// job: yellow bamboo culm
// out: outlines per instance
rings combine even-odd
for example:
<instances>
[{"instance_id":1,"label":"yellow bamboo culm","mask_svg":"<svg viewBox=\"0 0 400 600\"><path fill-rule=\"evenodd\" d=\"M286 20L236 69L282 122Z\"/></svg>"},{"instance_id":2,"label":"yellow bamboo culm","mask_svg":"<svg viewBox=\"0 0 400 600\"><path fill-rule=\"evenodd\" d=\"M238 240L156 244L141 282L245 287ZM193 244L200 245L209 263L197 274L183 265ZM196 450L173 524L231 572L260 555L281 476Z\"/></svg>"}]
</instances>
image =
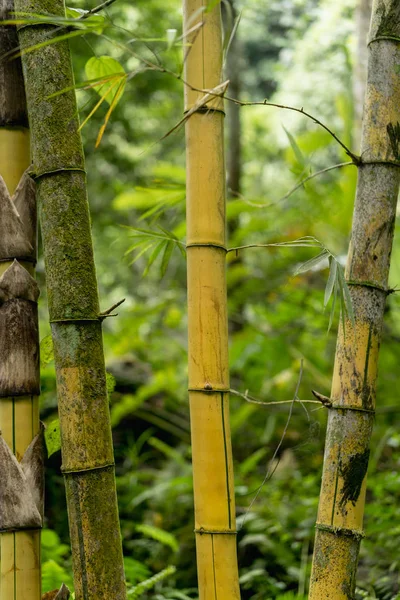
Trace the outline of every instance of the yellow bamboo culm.
<instances>
[{"instance_id":1,"label":"yellow bamboo culm","mask_svg":"<svg viewBox=\"0 0 400 600\"><path fill-rule=\"evenodd\" d=\"M360 543L363 536L363 520L370 439L374 420L378 357L388 285L389 268L400 181L400 76L398 68L400 61L400 16L398 0L374 0L369 43L368 76L364 108L361 153L351 239L346 268L346 276L351 294L355 317L353 323L347 318L345 331L340 327L337 344L331 395L333 405L329 413L323 472L309 598L311 600L352 600L355 594L356 574Z\"/></svg>"},{"instance_id":2,"label":"yellow bamboo culm","mask_svg":"<svg viewBox=\"0 0 400 600\"><path fill-rule=\"evenodd\" d=\"M206 3L201 0L184 0L184 31L188 32L185 41L185 112L198 108L188 119L186 125L187 171L187 223L189 354L189 395L191 419L198 579L200 600L236 600L240 598L237 561L234 489L229 417L229 380L226 290L226 230L225 207L224 124L223 102L221 98L210 98L204 103L204 92L196 90L213 89L221 83L222 61L222 39L220 6L208 12Z\"/></svg>"},{"instance_id":3,"label":"yellow bamboo culm","mask_svg":"<svg viewBox=\"0 0 400 600\"><path fill-rule=\"evenodd\" d=\"M0 539L0 600L39 600L41 596L40 541L40 529L2 533ZM0 430L6 443L20 461L32 440L39 432L39 400L37 395L30 396L6 397L0 398ZM13 194L23 174L30 164L29 133L27 129L11 129L5 128L0 130L0 174L3 178L11 195ZM5 261L0 263L0 276L9 268L13 261ZM32 275L34 270L32 264L20 262Z\"/></svg>"}]
</instances>

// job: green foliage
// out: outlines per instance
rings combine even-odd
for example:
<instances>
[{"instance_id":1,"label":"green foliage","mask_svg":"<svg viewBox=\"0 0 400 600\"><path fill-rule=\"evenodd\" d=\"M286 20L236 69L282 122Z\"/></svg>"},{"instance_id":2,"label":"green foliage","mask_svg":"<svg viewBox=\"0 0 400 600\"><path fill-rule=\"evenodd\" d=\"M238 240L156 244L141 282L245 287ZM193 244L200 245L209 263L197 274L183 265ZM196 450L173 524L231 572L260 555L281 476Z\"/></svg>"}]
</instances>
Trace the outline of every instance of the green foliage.
<instances>
[{"instance_id":1,"label":"green foliage","mask_svg":"<svg viewBox=\"0 0 400 600\"><path fill-rule=\"evenodd\" d=\"M141 595L144 600L196 600L196 584L190 437L187 395L187 335L184 201L185 197L184 140L182 128L160 141L183 116L183 83L169 72L182 73L180 1L140 0L134 4L122 0L103 13L104 34L89 37L94 52L79 35L72 41L83 123L103 94L92 90L111 81L90 81L84 67L95 56L114 58L127 74L124 94L115 107L100 147L93 149L111 104L104 100L83 128L98 275L102 305L112 305L122 297L127 299L117 319L104 320L108 370L115 378L115 388L110 395L127 583L136 586L173 562L178 570ZM342 268L347 253L357 168L336 169L317 176L287 195L306 177L346 158L327 133L302 116L261 106L241 110L243 169L240 196L228 199L229 247L269 245L266 252L256 248L227 254L231 387L267 402L292 399L298 378L300 360L305 360L299 398L309 400L313 388L329 396L339 314L351 320L351 308ZM243 397L231 395L231 417L238 524L238 550L243 600L286 600L307 597L322 461L327 410L307 404L294 406L293 417L275 463L276 469L249 509L267 473L287 420L289 404L268 407L248 403ZM355 31L352 0L287 0L242 0L235 7L243 12L237 32L242 50L242 97L250 100L267 99L307 109L330 126L351 147L352 127L351 66L347 49ZM379 368L378 411L374 435L365 526L368 535L362 544L357 596L391 600L399 593L398 535L400 446L396 429L397 408L393 391L399 389L400 298L390 295ZM52 455L49 462L47 522L58 531L62 542L68 541L67 520L61 518L61 480L58 454ZM50 422L55 416L55 377L49 363L43 374L43 418ZM400 240L394 241L392 286L400 281ZM47 556L70 574L69 556ZM285 243L307 237L323 241L318 245ZM45 304L41 304L41 322L47 319ZM147 66L145 60L166 71Z\"/></svg>"},{"instance_id":2,"label":"green foliage","mask_svg":"<svg viewBox=\"0 0 400 600\"><path fill-rule=\"evenodd\" d=\"M45 367L48 364L54 360L53 344L51 335L48 335L42 339L40 343L40 364L41 368Z\"/></svg>"},{"instance_id":3,"label":"green foliage","mask_svg":"<svg viewBox=\"0 0 400 600\"><path fill-rule=\"evenodd\" d=\"M128 591L128 598L133 598L131 599L140 598L146 592L153 589L155 586L170 576L175 573L176 569L174 566L170 566L158 573L152 577L142 582Z\"/></svg>"},{"instance_id":4,"label":"green foliage","mask_svg":"<svg viewBox=\"0 0 400 600\"><path fill-rule=\"evenodd\" d=\"M41 551L42 559L42 589L43 593L60 588L63 582L73 592L73 585L71 571L71 567L67 559L70 551L69 546L61 543L59 537L56 532L45 528L42 532L42 547Z\"/></svg>"},{"instance_id":5,"label":"green foliage","mask_svg":"<svg viewBox=\"0 0 400 600\"><path fill-rule=\"evenodd\" d=\"M45 440L47 451L48 458L49 457L56 452L61 449L61 444L60 423L58 419L48 424L45 429Z\"/></svg>"}]
</instances>

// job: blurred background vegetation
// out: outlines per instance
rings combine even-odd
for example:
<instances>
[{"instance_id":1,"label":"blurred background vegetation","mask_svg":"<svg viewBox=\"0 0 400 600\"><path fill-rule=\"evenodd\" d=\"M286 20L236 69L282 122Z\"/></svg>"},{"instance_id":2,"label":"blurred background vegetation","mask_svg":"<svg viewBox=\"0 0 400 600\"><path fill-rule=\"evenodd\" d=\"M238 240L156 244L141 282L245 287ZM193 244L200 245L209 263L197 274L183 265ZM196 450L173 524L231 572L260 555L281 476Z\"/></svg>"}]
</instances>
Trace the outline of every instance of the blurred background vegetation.
<instances>
[{"instance_id":1,"label":"blurred background vegetation","mask_svg":"<svg viewBox=\"0 0 400 600\"><path fill-rule=\"evenodd\" d=\"M112 56L130 74L121 99L116 105L99 146L94 146L109 107L105 101L83 127L97 269L103 311L125 297L117 318L105 319L104 330L123 542L131 597L186 600L197 598L191 471L190 427L187 401L185 257L172 238L185 242L185 152L183 127L164 137L183 117L183 85L178 76L182 69L181 9L179 0L119 0L102 13L104 21L99 31L71 41L77 84L91 78L86 65L92 57ZM314 404L296 404L275 464L270 464L288 419L290 404L262 406L233 393L230 405L238 519L238 550L243 600L305 599L307 592L324 446L326 410ZM329 135L301 114L264 106L234 108L227 106L228 219L229 247L282 242L305 236L316 236L345 264L356 182L355 166L327 171L285 197L304 177L349 159ZM225 63L232 96L251 101L267 99L307 110L328 125L349 146L358 152L359 106L354 99L362 59L358 46L360 33L357 0L239 0L223 6L227 38L239 13L240 22ZM266 402L292 399L303 363L299 398L312 399L311 388L329 396L338 318L337 310L329 333L330 308L323 310L328 264L322 263L302 275L294 276L295 268L318 253L306 248L255 248L228 255L231 389ZM378 409L372 445L365 527L358 577L357 598L400 599L398 540L400 535L400 454L399 407L396 390L400 390L400 302L396 293L389 296L379 370ZM43 537L44 593L64 582L72 587L68 529L59 451L47 462L46 527ZM42 419L49 424L57 417L55 378L50 352L43 352ZM93 88L78 91L82 122L100 99ZM400 242L396 237L392 259L391 286L400 284ZM148 591L132 587L164 570L169 565L175 565ZM45 293L41 300L41 338L49 334ZM72 7L90 9L96 5L77 2ZM38 270L43 288L44 267L41 259Z\"/></svg>"}]
</instances>

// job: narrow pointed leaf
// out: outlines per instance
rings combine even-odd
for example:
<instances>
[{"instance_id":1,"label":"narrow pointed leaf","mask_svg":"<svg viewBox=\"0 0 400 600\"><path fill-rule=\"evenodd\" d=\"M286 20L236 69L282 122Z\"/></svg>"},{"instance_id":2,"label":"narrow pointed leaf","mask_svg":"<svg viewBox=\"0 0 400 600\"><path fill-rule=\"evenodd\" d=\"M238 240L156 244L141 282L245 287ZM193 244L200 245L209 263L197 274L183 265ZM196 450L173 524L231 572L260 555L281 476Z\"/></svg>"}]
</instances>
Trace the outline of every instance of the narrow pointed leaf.
<instances>
[{"instance_id":1,"label":"narrow pointed leaf","mask_svg":"<svg viewBox=\"0 0 400 600\"><path fill-rule=\"evenodd\" d=\"M308 271L314 268L318 265L329 256L327 250L323 250L322 252L315 257L309 260L297 267L293 275L297 275Z\"/></svg>"},{"instance_id":2,"label":"narrow pointed leaf","mask_svg":"<svg viewBox=\"0 0 400 600\"><path fill-rule=\"evenodd\" d=\"M325 290L324 301L324 308L326 307L331 297L334 287L336 281L337 273L337 262L334 257L330 257L330 269L328 278Z\"/></svg>"}]
</instances>

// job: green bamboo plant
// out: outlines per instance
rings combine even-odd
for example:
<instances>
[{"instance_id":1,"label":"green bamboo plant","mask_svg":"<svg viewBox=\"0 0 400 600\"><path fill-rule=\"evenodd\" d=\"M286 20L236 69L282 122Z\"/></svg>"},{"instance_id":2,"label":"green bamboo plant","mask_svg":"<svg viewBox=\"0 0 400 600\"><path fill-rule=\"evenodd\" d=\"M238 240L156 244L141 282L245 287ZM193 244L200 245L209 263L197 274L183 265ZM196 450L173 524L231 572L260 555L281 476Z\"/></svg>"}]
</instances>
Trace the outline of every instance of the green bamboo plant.
<instances>
[{"instance_id":1,"label":"green bamboo plant","mask_svg":"<svg viewBox=\"0 0 400 600\"><path fill-rule=\"evenodd\" d=\"M27 22L18 30L21 49L30 48L22 57L32 141L33 177L36 181L45 263L50 319L54 347L62 447L63 470L65 481L72 551L76 600L124 600L126 593L115 484L114 462L106 383L101 326L104 315L100 314L87 199L85 165L80 135L72 69L68 41L59 41L47 45L40 42L51 40L55 27L50 23L39 25ZM64 0L18 0L15 6L19 13L65 16ZM55 94L66 89L71 90L62 94Z\"/></svg>"},{"instance_id":2,"label":"green bamboo plant","mask_svg":"<svg viewBox=\"0 0 400 600\"><path fill-rule=\"evenodd\" d=\"M397 0L374 0L369 43L368 78L365 99L360 161L351 240L346 270L347 283L350 287L355 321L347 320L345 330L341 326L338 337L331 395L323 472L309 600L351 600L354 596L357 563L360 543L363 536L363 521L370 438L374 419L378 354L381 337L384 310L388 289L388 278L400 180L400 75L398 67L400 60L400 6Z\"/></svg>"},{"instance_id":3,"label":"green bamboo plant","mask_svg":"<svg viewBox=\"0 0 400 600\"><path fill-rule=\"evenodd\" d=\"M37 303L39 292L34 276L36 257L36 206L34 184L25 171L30 165L29 134L21 61L4 61L0 62L0 428L0 600L39 600L41 596L40 535L43 513L43 452L42 433L39 421L39 395L40 391L38 326ZM0 0L0 56L18 46L16 27L1 25L1 21L11 19L13 8L12 0Z\"/></svg>"}]
</instances>

